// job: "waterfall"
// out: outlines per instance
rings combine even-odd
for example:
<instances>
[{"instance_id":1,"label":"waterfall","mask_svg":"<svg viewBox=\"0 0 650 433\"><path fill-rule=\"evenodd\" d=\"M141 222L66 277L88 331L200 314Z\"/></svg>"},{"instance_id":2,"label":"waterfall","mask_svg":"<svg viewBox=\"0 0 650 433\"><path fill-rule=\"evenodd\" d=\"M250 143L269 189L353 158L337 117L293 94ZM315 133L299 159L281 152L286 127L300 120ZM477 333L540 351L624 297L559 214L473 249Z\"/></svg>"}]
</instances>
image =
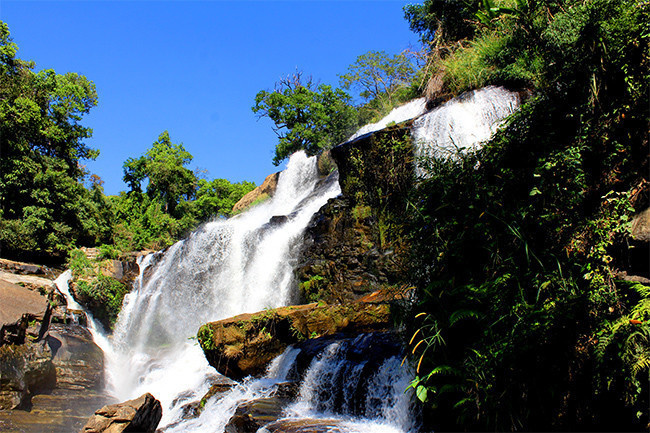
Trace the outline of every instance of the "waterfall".
<instances>
[{"instance_id":1,"label":"waterfall","mask_svg":"<svg viewBox=\"0 0 650 433\"><path fill-rule=\"evenodd\" d=\"M390 113L379 121L375 123L365 125L358 130L354 135L350 137L348 141L352 140L366 134L383 129L391 123L400 123L412 119L421 115L426 111L426 98L418 98L393 109Z\"/></svg>"},{"instance_id":2,"label":"waterfall","mask_svg":"<svg viewBox=\"0 0 650 433\"><path fill-rule=\"evenodd\" d=\"M323 181L318 180L316 158L308 158L303 151L291 156L286 170L280 174L276 193L272 198L233 218L212 221L167 249L157 263L143 263L139 282L125 299L113 335L113 355L108 360L111 393L120 399L129 399L150 391L163 405L162 427L180 416L180 394L187 399L200 399L208 390L214 371L208 364L194 337L199 327L205 323L244 313L288 305L294 294L293 269L303 233L312 216L331 198L340 194L336 173ZM272 220L274 216L286 217Z\"/></svg>"},{"instance_id":3,"label":"waterfall","mask_svg":"<svg viewBox=\"0 0 650 433\"><path fill-rule=\"evenodd\" d=\"M342 418L341 425L354 432L400 432L411 431L416 428L413 410L413 392L407 389L413 374L407 366L402 366L402 357L378 341L377 335L363 334L352 340L343 340L332 342L319 355L313 359L301 383L298 399L287 411L288 417L303 418Z\"/></svg>"},{"instance_id":4,"label":"waterfall","mask_svg":"<svg viewBox=\"0 0 650 433\"><path fill-rule=\"evenodd\" d=\"M70 292L69 286L69 282L72 277L72 272L69 268L53 281L59 291L65 297L67 306L66 307L67 310L76 310L81 311L85 314L87 319L88 329L91 333L94 342L104 353L107 358L110 358L112 351L112 346L101 324L95 320L91 313L85 310L86 309L76 301Z\"/></svg>"},{"instance_id":5,"label":"waterfall","mask_svg":"<svg viewBox=\"0 0 650 433\"><path fill-rule=\"evenodd\" d=\"M516 110L520 103L520 97L518 93L509 91L501 87L489 86L478 90L467 92L449 101L421 116L414 121L412 129L412 136L415 143L417 157L446 157L455 155L459 150L476 146L490 139L505 118Z\"/></svg>"}]
</instances>

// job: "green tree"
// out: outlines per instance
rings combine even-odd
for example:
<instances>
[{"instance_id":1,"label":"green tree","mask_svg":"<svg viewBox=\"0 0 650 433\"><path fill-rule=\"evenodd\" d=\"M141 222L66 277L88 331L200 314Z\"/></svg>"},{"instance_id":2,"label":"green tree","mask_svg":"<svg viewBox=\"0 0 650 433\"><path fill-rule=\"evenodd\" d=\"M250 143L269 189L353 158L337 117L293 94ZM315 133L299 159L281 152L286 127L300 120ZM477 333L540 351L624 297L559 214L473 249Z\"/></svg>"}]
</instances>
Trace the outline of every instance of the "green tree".
<instances>
[{"instance_id":1,"label":"green tree","mask_svg":"<svg viewBox=\"0 0 650 433\"><path fill-rule=\"evenodd\" d=\"M466 1L454 0L426 0L421 4L411 4L404 7L405 18L408 22L411 30L420 35L423 42L436 45L444 44L472 37L475 31L474 20L479 7L479 1L473 0Z\"/></svg>"},{"instance_id":2,"label":"green tree","mask_svg":"<svg viewBox=\"0 0 650 433\"><path fill-rule=\"evenodd\" d=\"M164 131L145 154L138 159L130 158L124 163L124 180L130 187L132 192L141 192L142 181L148 179L147 192L150 198L159 198L163 204L165 212L172 214L181 199L188 199L192 197L196 189L197 179L193 172L186 167L193 159L192 155L186 150L182 144L173 144L170 139L168 131Z\"/></svg>"},{"instance_id":3,"label":"green tree","mask_svg":"<svg viewBox=\"0 0 650 433\"><path fill-rule=\"evenodd\" d=\"M395 96L399 89L408 86L415 72L412 64L405 54L397 54L391 57L385 51L370 51L359 56L355 62L348 67L348 74L339 75L342 87L346 89L355 88L360 91L359 95L367 101L386 99L389 106L393 106L395 102Z\"/></svg>"},{"instance_id":4,"label":"green tree","mask_svg":"<svg viewBox=\"0 0 650 433\"><path fill-rule=\"evenodd\" d=\"M350 104L351 97L342 90L323 84L316 86L310 78L303 84L301 73L297 73L277 83L274 91L261 91L257 93L252 110L261 117L269 117L275 124L274 130L279 138L273 161L276 165L296 151L305 150L309 155L313 155L323 149L327 149L344 141L356 128L356 111Z\"/></svg>"},{"instance_id":5,"label":"green tree","mask_svg":"<svg viewBox=\"0 0 650 433\"><path fill-rule=\"evenodd\" d=\"M92 130L80 124L81 119L98 102L94 84L85 77L74 73L59 75L50 69L34 72L34 63L16 58L17 46L11 40L8 26L0 21L0 242L3 246L2 254L15 256L30 257L50 255L62 256L76 241L92 243L105 236L107 221L101 221L103 203L93 200L93 196L80 182L86 174L80 160L97 158L98 151L88 148L83 141L92 136Z\"/></svg>"},{"instance_id":6,"label":"green tree","mask_svg":"<svg viewBox=\"0 0 650 433\"><path fill-rule=\"evenodd\" d=\"M214 216L230 216L234 205L247 193L254 189L256 185L251 182L245 181L238 183L232 183L225 179L216 179L209 181L201 178L198 182L198 187L193 205L194 205L196 218L201 221Z\"/></svg>"}]
</instances>

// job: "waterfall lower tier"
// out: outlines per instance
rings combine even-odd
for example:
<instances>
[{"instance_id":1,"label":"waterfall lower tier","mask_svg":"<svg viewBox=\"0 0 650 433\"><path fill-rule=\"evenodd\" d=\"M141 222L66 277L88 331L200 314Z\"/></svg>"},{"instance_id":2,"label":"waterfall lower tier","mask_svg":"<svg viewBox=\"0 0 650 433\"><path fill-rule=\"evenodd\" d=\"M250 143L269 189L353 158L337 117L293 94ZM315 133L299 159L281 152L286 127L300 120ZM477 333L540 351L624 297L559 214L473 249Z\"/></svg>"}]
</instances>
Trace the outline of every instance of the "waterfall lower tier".
<instances>
[{"instance_id":1,"label":"waterfall lower tier","mask_svg":"<svg viewBox=\"0 0 650 433\"><path fill-rule=\"evenodd\" d=\"M216 395L207 401L201 415L193 419L180 420L166 429L168 433L192 432L201 433L228 431L249 431L271 432L284 430L293 425L291 431L374 432L408 432L417 429L412 392L406 390L413 372L403 365L400 345L391 334L373 333L351 338L324 338L311 341L297 347L290 347L269 366L266 376L260 379L246 379L228 391Z\"/></svg>"}]
</instances>

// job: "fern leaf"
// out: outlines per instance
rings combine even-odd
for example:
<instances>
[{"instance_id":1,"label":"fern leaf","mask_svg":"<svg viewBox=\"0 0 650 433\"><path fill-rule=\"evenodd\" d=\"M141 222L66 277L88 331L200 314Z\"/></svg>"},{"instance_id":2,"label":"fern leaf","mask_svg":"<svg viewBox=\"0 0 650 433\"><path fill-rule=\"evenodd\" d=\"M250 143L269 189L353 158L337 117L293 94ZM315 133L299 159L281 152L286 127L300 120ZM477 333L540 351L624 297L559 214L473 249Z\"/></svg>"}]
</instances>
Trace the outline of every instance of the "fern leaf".
<instances>
[{"instance_id":1,"label":"fern leaf","mask_svg":"<svg viewBox=\"0 0 650 433\"><path fill-rule=\"evenodd\" d=\"M454 326L458 322L462 320L471 319L480 320L481 316L478 312L471 310L458 310L451 314L449 321L451 326Z\"/></svg>"}]
</instances>

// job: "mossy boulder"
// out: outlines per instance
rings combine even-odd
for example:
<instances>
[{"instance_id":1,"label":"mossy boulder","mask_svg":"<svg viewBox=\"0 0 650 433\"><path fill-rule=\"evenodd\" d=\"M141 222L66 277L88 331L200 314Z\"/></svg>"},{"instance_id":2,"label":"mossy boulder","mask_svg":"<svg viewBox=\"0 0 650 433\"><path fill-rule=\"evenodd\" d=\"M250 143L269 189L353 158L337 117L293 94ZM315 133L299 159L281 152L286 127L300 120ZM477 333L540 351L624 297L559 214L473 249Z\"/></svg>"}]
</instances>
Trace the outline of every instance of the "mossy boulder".
<instances>
[{"instance_id":1,"label":"mossy boulder","mask_svg":"<svg viewBox=\"0 0 650 433\"><path fill-rule=\"evenodd\" d=\"M312 338L340 333L356 333L385 330L392 326L392 318L390 304L358 302L345 305L320 305L316 303L278 308L253 314L245 314L204 325L198 330L198 339L208 361L220 373L237 380L249 375L259 375L265 372L267 365L290 345Z\"/></svg>"}]
</instances>

